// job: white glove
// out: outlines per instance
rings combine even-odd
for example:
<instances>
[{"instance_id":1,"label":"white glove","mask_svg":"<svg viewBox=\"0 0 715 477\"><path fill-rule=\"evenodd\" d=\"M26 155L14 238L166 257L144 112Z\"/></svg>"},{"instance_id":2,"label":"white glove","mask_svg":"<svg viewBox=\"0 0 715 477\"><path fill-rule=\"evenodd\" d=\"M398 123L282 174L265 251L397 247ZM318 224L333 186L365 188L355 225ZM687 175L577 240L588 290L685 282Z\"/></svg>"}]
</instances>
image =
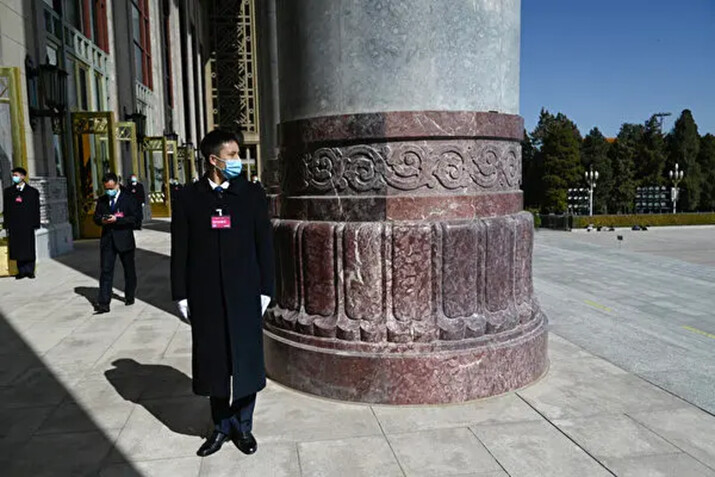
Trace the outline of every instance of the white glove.
<instances>
[{"instance_id":1,"label":"white glove","mask_svg":"<svg viewBox=\"0 0 715 477\"><path fill-rule=\"evenodd\" d=\"M178 300L177 304L179 311L181 315L187 323L190 323L190 313L188 305L188 301L187 299L183 299L179 301Z\"/></svg>"},{"instance_id":2,"label":"white glove","mask_svg":"<svg viewBox=\"0 0 715 477\"><path fill-rule=\"evenodd\" d=\"M262 317L265 313L271 301L270 297L265 295L261 295L261 315Z\"/></svg>"}]
</instances>

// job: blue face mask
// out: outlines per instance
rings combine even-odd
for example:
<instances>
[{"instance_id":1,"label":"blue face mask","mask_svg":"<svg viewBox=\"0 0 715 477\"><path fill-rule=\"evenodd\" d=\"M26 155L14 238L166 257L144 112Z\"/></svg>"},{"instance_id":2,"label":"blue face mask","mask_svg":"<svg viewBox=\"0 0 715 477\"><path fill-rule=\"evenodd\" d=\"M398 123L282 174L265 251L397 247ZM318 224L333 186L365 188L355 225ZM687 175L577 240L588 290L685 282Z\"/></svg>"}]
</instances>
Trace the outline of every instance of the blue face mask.
<instances>
[{"instance_id":1,"label":"blue face mask","mask_svg":"<svg viewBox=\"0 0 715 477\"><path fill-rule=\"evenodd\" d=\"M115 189L107 189L109 190L105 190L105 193L111 198L115 197L117 193L117 190Z\"/></svg>"},{"instance_id":2,"label":"blue face mask","mask_svg":"<svg viewBox=\"0 0 715 477\"><path fill-rule=\"evenodd\" d=\"M12 176L12 179L13 183L18 184L21 182L22 182L22 178L19 176Z\"/></svg>"},{"instance_id":3,"label":"blue face mask","mask_svg":"<svg viewBox=\"0 0 715 477\"><path fill-rule=\"evenodd\" d=\"M220 170L223 176L228 180L234 179L240 175L242 171L242 164L241 160L225 160L220 158L216 158L225 163L225 168Z\"/></svg>"}]
</instances>

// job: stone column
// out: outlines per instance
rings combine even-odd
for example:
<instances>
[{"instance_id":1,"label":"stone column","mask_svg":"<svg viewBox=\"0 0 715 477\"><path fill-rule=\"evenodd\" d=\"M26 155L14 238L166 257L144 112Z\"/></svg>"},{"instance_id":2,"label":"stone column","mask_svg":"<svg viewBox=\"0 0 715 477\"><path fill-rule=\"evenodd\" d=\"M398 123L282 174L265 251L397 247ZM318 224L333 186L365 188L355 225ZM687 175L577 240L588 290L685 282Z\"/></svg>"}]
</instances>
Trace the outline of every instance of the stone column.
<instances>
[{"instance_id":1,"label":"stone column","mask_svg":"<svg viewBox=\"0 0 715 477\"><path fill-rule=\"evenodd\" d=\"M520 144L524 124L518 113L520 6L519 0L453 0L445 3L426 0L277 0L280 91L282 193L279 218L274 223L277 263L277 305L268 313L265 324L266 365L270 377L296 389L336 399L378 403L405 404L457 402L498 394L525 386L543 374L547 367L546 320L533 294L531 268L533 221L522 209Z\"/></svg>"}]
</instances>

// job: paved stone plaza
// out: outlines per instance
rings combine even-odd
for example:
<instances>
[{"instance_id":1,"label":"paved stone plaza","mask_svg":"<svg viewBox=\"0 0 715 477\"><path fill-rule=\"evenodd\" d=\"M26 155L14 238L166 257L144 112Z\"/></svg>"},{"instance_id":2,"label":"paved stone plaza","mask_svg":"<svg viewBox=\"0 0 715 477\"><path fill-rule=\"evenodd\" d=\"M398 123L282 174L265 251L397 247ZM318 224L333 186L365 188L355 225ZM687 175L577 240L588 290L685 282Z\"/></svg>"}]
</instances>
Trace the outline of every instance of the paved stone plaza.
<instances>
[{"instance_id":1,"label":"paved stone plaza","mask_svg":"<svg viewBox=\"0 0 715 477\"><path fill-rule=\"evenodd\" d=\"M202 459L194 456L209 425L208 401L190 393L190 329L176 317L169 295L168 223L157 221L138 234L137 260L139 277L136 305L127 308L117 299L109 315L93 316L90 302L96 295L99 252L95 241L77 242L74 253L40 264L37 281L0 279L0 423L0 475L198 476L467 476L715 476L715 416L715 362L715 228L668 229L620 233L625 239L618 243L616 234L537 232L534 263L536 292L551 322L549 373L541 381L521 391L479 402L443 406L399 407L346 404L300 394L272 383L259 395L255 419L259 453L247 458L228 443L217 455ZM117 268L116 297L122 297L121 271Z\"/></svg>"}]
</instances>

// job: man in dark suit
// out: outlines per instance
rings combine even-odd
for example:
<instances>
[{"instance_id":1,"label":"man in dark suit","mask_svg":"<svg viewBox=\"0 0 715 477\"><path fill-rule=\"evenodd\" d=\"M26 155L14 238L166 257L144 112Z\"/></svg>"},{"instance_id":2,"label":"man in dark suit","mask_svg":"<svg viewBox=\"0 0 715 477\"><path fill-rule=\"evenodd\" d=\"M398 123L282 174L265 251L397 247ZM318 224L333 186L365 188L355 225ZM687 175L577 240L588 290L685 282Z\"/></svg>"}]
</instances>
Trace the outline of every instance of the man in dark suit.
<instances>
[{"instance_id":1,"label":"man in dark suit","mask_svg":"<svg viewBox=\"0 0 715 477\"><path fill-rule=\"evenodd\" d=\"M27 171L21 167L17 167L11 170L13 185L3 190L4 218L4 228L8 230L9 238L9 258L17 262L18 273L15 279L29 278L34 279L36 255L34 231L40 228L40 200L38 191L25 182Z\"/></svg>"},{"instance_id":2,"label":"man in dark suit","mask_svg":"<svg viewBox=\"0 0 715 477\"><path fill-rule=\"evenodd\" d=\"M134 198L138 205L140 214L136 219L136 229L140 230L142 225L144 208L145 206L145 191L143 186L138 180L137 174L132 174L125 188Z\"/></svg>"},{"instance_id":3,"label":"man in dark suit","mask_svg":"<svg viewBox=\"0 0 715 477\"><path fill-rule=\"evenodd\" d=\"M137 203L130 193L120 186L116 174L108 173L102 179L106 193L97 200L94 216L94 222L102 228L100 243L100 261L101 265L100 286L97 302L95 307L97 314L110 312L110 302L112 294L113 274L117 255L119 255L124 270L125 286L125 302L127 306L134 304L137 281L135 267L135 241L133 232L139 212Z\"/></svg>"},{"instance_id":4,"label":"man in dark suit","mask_svg":"<svg viewBox=\"0 0 715 477\"><path fill-rule=\"evenodd\" d=\"M272 232L265 193L262 187L248 181L241 173L242 164L239 155L239 139L232 133L215 129L203 139L200 146L209 172L199 181L186 186L176 194L171 225L171 269L172 295L185 319L191 321L193 348L193 390L197 395L209 396L214 431L196 453L200 456L207 456L218 451L226 440L232 439L236 447L247 455L257 451L257 443L251 432L256 395L266 384L262 336L262 316L273 295L274 271Z\"/></svg>"}]
</instances>

